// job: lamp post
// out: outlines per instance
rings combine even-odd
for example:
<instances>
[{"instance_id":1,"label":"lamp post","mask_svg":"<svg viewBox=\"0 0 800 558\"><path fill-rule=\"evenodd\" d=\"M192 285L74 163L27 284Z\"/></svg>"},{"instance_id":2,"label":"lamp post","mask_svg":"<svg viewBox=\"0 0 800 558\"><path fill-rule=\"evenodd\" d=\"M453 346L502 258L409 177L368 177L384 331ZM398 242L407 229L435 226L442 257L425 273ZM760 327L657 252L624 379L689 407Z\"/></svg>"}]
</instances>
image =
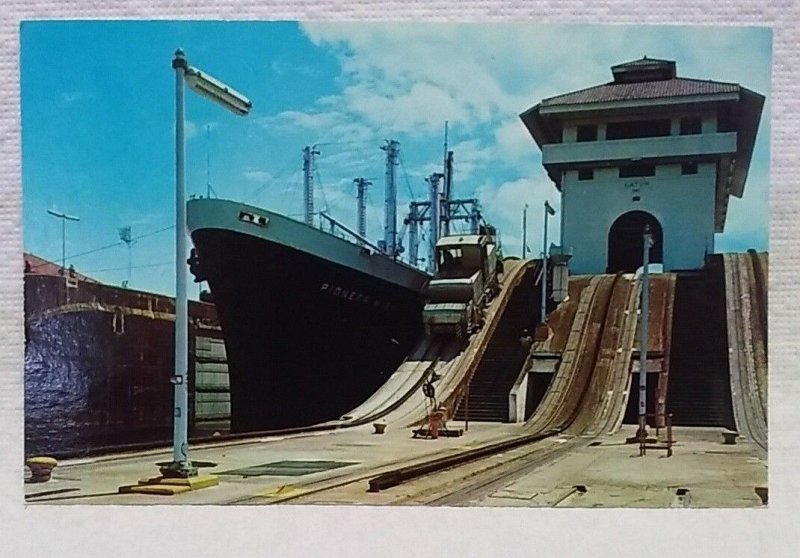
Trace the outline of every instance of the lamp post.
<instances>
[{"instance_id":1,"label":"lamp post","mask_svg":"<svg viewBox=\"0 0 800 558\"><path fill-rule=\"evenodd\" d=\"M164 476L187 477L197 475L197 470L192 465L188 455L188 301L186 287L186 261L187 253L185 175L185 105L184 84L188 85L192 90L240 116L247 115L252 106L249 99L228 86L196 68L189 66L183 51L178 48L172 61L172 67L175 71L176 103L176 123L175 128L176 150L176 235L175 372L171 382L175 385L174 401L173 462L162 469Z\"/></svg>"},{"instance_id":2,"label":"lamp post","mask_svg":"<svg viewBox=\"0 0 800 558\"><path fill-rule=\"evenodd\" d=\"M543 264L542 285L541 308L541 322L543 325L546 321L546 293L547 271L547 260L548 262L547 248L548 216L555 215L555 210L550 206L547 200L544 203L544 207L545 211L544 216L543 252Z\"/></svg>"},{"instance_id":3,"label":"lamp post","mask_svg":"<svg viewBox=\"0 0 800 558\"><path fill-rule=\"evenodd\" d=\"M639 415L638 428L636 436L639 439L647 439L646 419L647 407L646 401L647 387L647 363L648 341L649 301L649 252L652 245L652 240L649 225L645 225L643 236L643 267L641 285L640 334L640 360L639 383L639 396L638 409Z\"/></svg>"},{"instance_id":4,"label":"lamp post","mask_svg":"<svg viewBox=\"0 0 800 558\"><path fill-rule=\"evenodd\" d=\"M522 257L523 261L526 257L527 251L527 216L528 204L525 204L523 211L522 238Z\"/></svg>"},{"instance_id":5,"label":"lamp post","mask_svg":"<svg viewBox=\"0 0 800 558\"><path fill-rule=\"evenodd\" d=\"M47 213L62 220L62 260L61 265L62 269L62 273L66 275L66 268L65 263L66 259L65 254L65 229L66 221L77 221L81 220L77 217L69 215L63 212L58 212L48 209Z\"/></svg>"}]
</instances>

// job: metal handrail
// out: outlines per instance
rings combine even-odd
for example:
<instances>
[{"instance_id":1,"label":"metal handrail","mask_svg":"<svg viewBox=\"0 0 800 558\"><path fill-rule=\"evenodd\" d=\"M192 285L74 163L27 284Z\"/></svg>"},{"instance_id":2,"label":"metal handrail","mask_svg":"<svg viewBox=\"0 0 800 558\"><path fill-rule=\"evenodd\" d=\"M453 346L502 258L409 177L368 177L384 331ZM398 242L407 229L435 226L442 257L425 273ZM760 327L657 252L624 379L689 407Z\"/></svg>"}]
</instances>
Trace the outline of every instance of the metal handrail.
<instances>
[{"instance_id":1,"label":"metal handrail","mask_svg":"<svg viewBox=\"0 0 800 558\"><path fill-rule=\"evenodd\" d=\"M378 247L362 236L348 228L338 221L324 212L320 212L319 215L328 220L330 224L337 226L342 230L366 246L382 254L387 255L385 251Z\"/></svg>"}]
</instances>

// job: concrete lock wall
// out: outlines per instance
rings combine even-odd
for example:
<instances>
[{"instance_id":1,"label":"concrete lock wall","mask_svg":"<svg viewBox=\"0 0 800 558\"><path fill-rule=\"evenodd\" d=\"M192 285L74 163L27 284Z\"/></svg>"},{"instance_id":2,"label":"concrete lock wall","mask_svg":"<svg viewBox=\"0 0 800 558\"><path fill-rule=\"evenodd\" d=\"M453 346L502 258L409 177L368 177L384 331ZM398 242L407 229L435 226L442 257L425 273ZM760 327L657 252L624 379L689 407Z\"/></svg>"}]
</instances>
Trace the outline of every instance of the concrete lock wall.
<instances>
[{"instance_id":1,"label":"concrete lock wall","mask_svg":"<svg viewBox=\"0 0 800 558\"><path fill-rule=\"evenodd\" d=\"M578 170L565 171L562 191L562 217L563 245L573 247L574 254L570 262L571 273L579 274L604 273L608 264L608 238L610 229L615 220L624 213L637 210L647 212L654 216L661 225L663 233L663 257L664 271L680 269L698 269L703 267L706 254L714 251L714 220L716 165L710 162L698 164L697 174L682 175L681 163L656 165L655 176L620 178L617 167L595 168L592 180L578 180Z\"/></svg>"}]
</instances>

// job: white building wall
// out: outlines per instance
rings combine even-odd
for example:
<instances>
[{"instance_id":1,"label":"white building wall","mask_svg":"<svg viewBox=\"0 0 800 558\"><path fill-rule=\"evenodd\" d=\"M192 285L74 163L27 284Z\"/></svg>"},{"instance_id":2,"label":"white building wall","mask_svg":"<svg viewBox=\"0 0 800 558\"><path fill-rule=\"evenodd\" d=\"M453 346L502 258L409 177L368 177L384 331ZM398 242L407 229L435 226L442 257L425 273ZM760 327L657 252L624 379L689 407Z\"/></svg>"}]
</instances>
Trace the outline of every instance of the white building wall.
<instances>
[{"instance_id":1,"label":"white building wall","mask_svg":"<svg viewBox=\"0 0 800 558\"><path fill-rule=\"evenodd\" d=\"M562 242L565 247L573 247L574 254L570 262L571 272L577 274L605 273L607 267L608 251L608 234L612 224L620 215L633 210L645 211L653 215L661 224L663 237L663 262L665 271L680 269L698 269L703 267L706 254L714 251L715 163L701 163L696 175L681 175L681 164L658 165L654 177L619 178L617 167L594 169L594 180L578 180L578 171L567 171L562 182ZM640 200L636 202L631 199L637 188Z\"/></svg>"}]
</instances>

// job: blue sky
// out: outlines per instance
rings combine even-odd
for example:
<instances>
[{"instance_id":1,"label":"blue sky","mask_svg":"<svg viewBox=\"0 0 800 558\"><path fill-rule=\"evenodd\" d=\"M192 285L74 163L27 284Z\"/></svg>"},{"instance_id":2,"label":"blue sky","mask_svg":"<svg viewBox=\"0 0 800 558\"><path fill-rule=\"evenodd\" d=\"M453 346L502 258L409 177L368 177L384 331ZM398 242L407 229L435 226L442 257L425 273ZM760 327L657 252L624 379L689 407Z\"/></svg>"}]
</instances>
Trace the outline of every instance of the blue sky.
<instances>
[{"instance_id":1,"label":"blue sky","mask_svg":"<svg viewBox=\"0 0 800 558\"><path fill-rule=\"evenodd\" d=\"M187 91L187 193L204 196L209 181L219 197L241 200L297 216L302 212L302 147L319 143L317 205L354 227L356 207L353 177L375 178L369 199L368 236L375 240L382 234L383 156L380 145L390 137L402 144L398 191L401 216L411 196L425 197L424 177L441 168L444 120L450 123L450 146L455 152L455 195L481 198L487 219L499 226L507 255L520 253L522 206L529 203L529 245L539 251L543 200L559 208L557 192L541 166L540 152L518 119L518 114L546 97L610 81L610 65L644 56L676 60L680 76L736 82L767 96L744 199L731 198L725 234L717 235L717 252L768 248L771 31L765 28L487 24L421 24L373 23L52 21L21 24L21 76L24 249L55 261L61 258L61 225L45 211L52 208L81 218L67 226L67 257L78 270L117 285L127 277L127 252L123 244L92 251L118 242L118 228L131 225L133 237L144 236L133 247L132 287L172 294L174 284L174 178L174 73L169 65L176 47L185 49L189 62L245 93L254 103L250 116L240 118ZM550 236L557 239L558 219L552 219Z\"/></svg>"}]
</instances>

